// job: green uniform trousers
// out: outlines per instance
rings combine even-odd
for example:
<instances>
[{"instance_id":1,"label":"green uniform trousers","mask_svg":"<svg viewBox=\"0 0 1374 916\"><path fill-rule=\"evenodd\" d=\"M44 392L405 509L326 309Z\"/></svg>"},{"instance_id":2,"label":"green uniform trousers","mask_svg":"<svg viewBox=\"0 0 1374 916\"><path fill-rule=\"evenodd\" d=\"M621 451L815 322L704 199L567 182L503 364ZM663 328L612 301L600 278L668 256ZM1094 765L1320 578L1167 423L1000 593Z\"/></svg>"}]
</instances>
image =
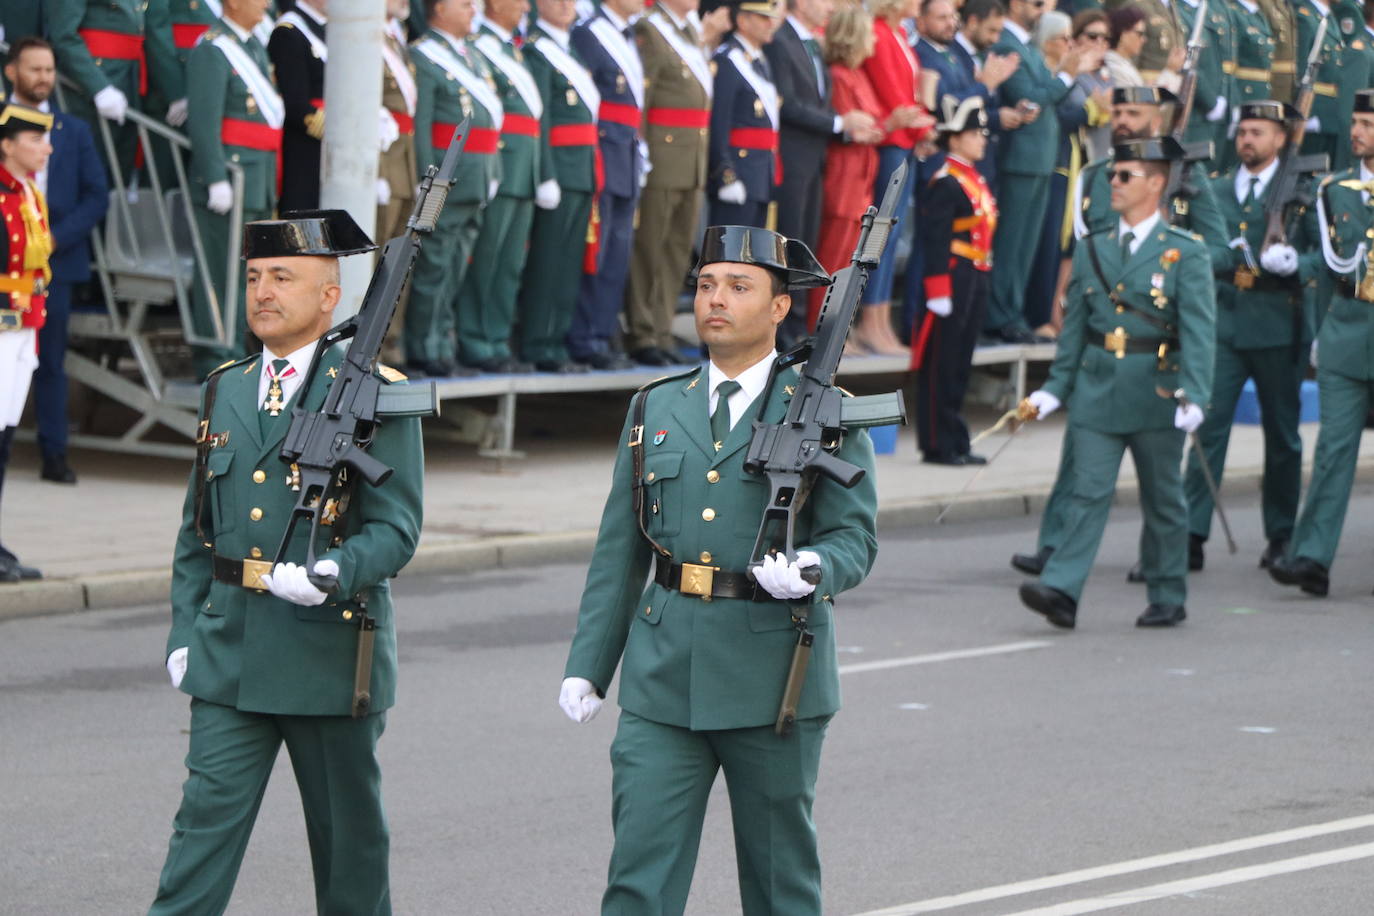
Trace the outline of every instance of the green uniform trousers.
<instances>
[{"instance_id":1,"label":"green uniform trousers","mask_svg":"<svg viewBox=\"0 0 1374 916\"><path fill-rule=\"evenodd\" d=\"M229 216L214 213L207 209L202 200L192 208L205 253L210 282L222 303L226 293L227 275L226 253L230 250ZM227 360L236 359L244 355L245 308L246 282L244 264L239 262L237 304L231 316L236 328L227 346L196 345L192 347L193 369L200 380ZM198 334L212 336L214 331L211 315L214 307L198 276L190 289L193 327ZM273 218L273 213L268 210L244 209L243 222ZM201 196L205 191L196 191Z\"/></svg>"},{"instance_id":2,"label":"green uniform trousers","mask_svg":"<svg viewBox=\"0 0 1374 916\"><path fill-rule=\"evenodd\" d=\"M1221 485L1235 409L1246 380L1253 377L1260 406L1265 448L1262 488L1262 515L1266 540L1290 539L1297 513L1301 481L1302 447L1298 429L1300 410L1300 389L1307 359L1294 360L1293 348L1285 346L1240 350L1218 341L1211 402L1197 438L1217 485ZM1195 449L1189 455L1184 494L1189 508L1189 531L1205 540L1210 534L1214 502L1199 464L1200 457Z\"/></svg>"},{"instance_id":3,"label":"green uniform trousers","mask_svg":"<svg viewBox=\"0 0 1374 916\"><path fill-rule=\"evenodd\" d=\"M998 266L992 273L992 293L983 327L991 332L1005 327L1026 328L1025 299L1034 258L1049 201L1051 176L1025 175L1003 172L999 178L998 208L1001 213L1017 214L1017 219L1002 222L994 240L994 263Z\"/></svg>"},{"instance_id":4,"label":"green uniform trousers","mask_svg":"<svg viewBox=\"0 0 1374 916\"><path fill-rule=\"evenodd\" d=\"M1156 429L1120 434L1100 432L1072 424L1068 435L1072 441L1074 474L1062 539L1043 570L1040 581L1079 600L1104 533L1124 451L1130 449L1137 473L1144 524L1140 545L1140 557L1151 603L1182 605L1186 600L1187 520L1180 469L1184 434L1176 429Z\"/></svg>"},{"instance_id":5,"label":"green uniform trousers","mask_svg":"<svg viewBox=\"0 0 1374 916\"><path fill-rule=\"evenodd\" d=\"M484 211L481 204L449 201L441 214L433 234L425 239L417 258L405 320L403 343L408 361L422 362L452 359L456 352L453 338L456 322L455 301L462 286L483 223Z\"/></svg>"},{"instance_id":6,"label":"green uniform trousers","mask_svg":"<svg viewBox=\"0 0 1374 916\"><path fill-rule=\"evenodd\" d=\"M511 357L510 340L512 334L522 274L529 251L529 242L535 207L533 200L499 195L488 204L469 270L458 302L458 323L462 331L457 345L460 361L470 364L492 359L507 359Z\"/></svg>"},{"instance_id":7,"label":"green uniform trousers","mask_svg":"<svg viewBox=\"0 0 1374 916\"><path fill-rule=\"evenodd\" d=\"M1066 426L1061 448L1059 464L1055 480L1043 511L1038 537L1037 550L1056 549L1064 539L1072 498L1075 476L1073 436L1073 427L1071 423ZM1142 527L1140 552L1143 556L1145 532Z\"/></svg>"},{"instance_id":8,"label":"green uniform trousers","mask_svg":"<svg viewBox=\"0 0 1374 916\"><path fill-rule=\"evenodd\" d=\"M521 358L532 363L541 361L568 362L569 355L565 340L575 314L593 196L591 192L563 190L559 207L552 210L540 210L534 216L530 240L530 255L526 263L519 300Z\"/></svg>"},{"instance_id":9,"label":"green uniform trousers","mask_svg":"<svg viewBox=\"0 0 1374 916\"><path fill-rule=\"evenodd\" d=\"M247 712L193 698L186 780L155 902L149 916L212 916L226 909L278 751L285 742L299 786L313 865L317 911L323 915L391 913L388 870L389 836L380 794L380 773L374 750L385 726L385 712L357 720L341 716L281 716Z\"/></svg>"},{"instance_id":10,"label":"green uniform trousers","mask_svg":"<svg viewBox=\"0 0 1374 916\"><path fill-rule=\"evenodd\" d=\"M777 737L772 726L714 731L698 731L656 723L623 710L612 746L614 847L601 913L605 916L668 916L684 912L693 873L708 797L718 771L724 770L731 807L743 916L774 914L801 916L821 913L820 871L812 809L821 748L830 716L799 720L788 738Z\"/></svg>"},{"instance_id":11,"label":"green uniform trousers","mask_svg":"<svg viewBox=\"0 0 1374 916\"><path fill-rule=\"evenodd\" d=\"M1364 423L1374 391L1374 380L1357 379L1321 369L1319 362L1317 375L1320 397L1320 425L1311 480L1289 552L1290 557L1307 557L1328 568L1334 559L1349 501Z\"/></svg>"},{"instance_id":12,"label":"green uniform trousers","mask_svg":"<svg viewBox=\"0 0 1374 916\"><path fill-rule=\"evenodd\" d=\"M700 189L670 190L647 188L642 191L627 289L626 313L628 322L627 349L630 353L655 346L676 354L677 346L672 335L672 324L687 273L691 267L692 250L699 240L696 236L701 198Z\"/></svg>"}]
</instances>

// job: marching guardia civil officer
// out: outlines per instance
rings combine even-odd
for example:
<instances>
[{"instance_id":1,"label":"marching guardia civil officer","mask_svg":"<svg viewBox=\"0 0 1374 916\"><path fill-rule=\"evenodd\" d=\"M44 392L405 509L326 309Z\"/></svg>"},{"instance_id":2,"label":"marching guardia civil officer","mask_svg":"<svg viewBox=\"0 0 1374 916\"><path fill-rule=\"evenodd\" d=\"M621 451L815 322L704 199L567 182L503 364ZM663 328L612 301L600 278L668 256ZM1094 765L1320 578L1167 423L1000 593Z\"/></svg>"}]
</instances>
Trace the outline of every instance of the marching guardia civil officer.
<instances>
[{"instance_id":1,"label":"marching guardia civil officer","mask_svg":"<svg viewBox=\"0 0 1374 916\"><path fill-rule=\"evenodd\" d=\"M1317 335L1316 359L1320 401L1320 426L1311 480L1286 558L1270 567L1270 576L1282 584L1297 586L1309 594L1325 597L1329 588L1329 570L1337 549L1350 496L1359 445L1374 388L1374 320L1374 263L1370 256L1374 217L1371 194L1374 189L1374 89L1356 92L1351 123L1351 151L1358 164L1323 179L1318 194L1319 235L1323 259L1333 294Z\"/></svg>"},{"instance_id":2,"label":"marching guardia civil officer","mask_svg":"<svg viewBox=\"0 0 1374 916\"><path fill-rule=\"evenodd\" d=\"M1214 263L1230 263L1231 251L1227 244L1234 234L1228 233L1209 180L1198 162L1187 166L1186 192L1168 203L1165 220L1200 235ZM1038 575L1070 525L1069 504L1075 475L1073 438L1066 428L1055 484L1042 516L1036 553L1014 553L1010 564L1029 575ZM1174 105L1177 100L1170 91L1151 87L1119 87L1113 90L1112 123L1113 142L1119 144L1163 134L1165 106ZM1115 165L1112 155L1088 164L1080 173L1075 188L1074 226L1076 237L1081 240L1090 234L1110 232L1121 219L1114 208L1110 176ZM1191 544L1190 568L1202 569L1200 542ZM1131 582L1143 581L1138 565L1127 576Z\"/></svg>"},{"instance_id":3,"label":"marching guardia civil officer","mask_svg":"<svg viewBox=\"0 0 1374 916\"><path fill-rule=\"evenodd\" d=\"M1233 59L1223 59L1222 67L1231 76L1231 109L1234 113L1242 104L1280 98L1272 89L1272 68L1275 50L1275 42L1270 24L1258 3L1253 0L1237 0L1228 5L1235 52ZM1237 161L1234 141L1234 122L1228 118L1223 122L1226 129L1218 140L1217 162L1225 169L1233 168Z\"/></svg>"},{"instance_id":4,"label":"marching guardia civil officer","mask_svg":"<svg viewBox=\"0 0 1374 916\"><path fill-rule=\"evenodd\" d=\"M1120 215L1115 228L1083 238L1076 247L1061 336L1047 384L1027 398L1027 413L1042 418L1067 402L1070 443L1074 452L1066 531L1045 564L1039 581L1021 585L1021 601L1058 627L1073 628L1081 595L1104 531L1123 453L1129 448L1137 473L1146 528L1141 540L1141 566L1149 591L1149 605L1137 620L1137 626L1172 626L1186 618L1187 520L1180 470L1184 437L1200 425L1210 394L1215 338L1215 306L1210 259L1205 247L1190 233L1168 225L1160 215L1170 162L1183 154L1177 143L1166 138L1129 141L1113 148L1111 207Z\"/></svg>"},{"instance_id":5,"label":"marching guardia civil officer","mask_svg":"<svg viewBox=\"0 0 1374 916\"><path fill-rule=\"evenodd\" d=\"M1247 379L1252 379L1260 403L1265 445L1263 483L1263 523L1267 544L1259 563L1265 568L1283 556L1294 527L1301 487L1300 387L1307 368L1313 322L1305 300L1321 269L1314 212L1295 200L1284 209L1288 238L1265 247L1267 209L1276 190L1273 183L1296 111L1281 102L1270 100L1241 105L1235 143L1241 164L1213 179L1213 188L1233 237L1230 260L1214 264L1217 287L1217 343L1211 402L1197 436L1203 456L1191 451L1185 489L1190 518L1190 541L1199 555L1211 529L1213 498L1198 462L1205 455L1214 480L1220 485L1236 402Z\"/></svg>"},{"instance_id":6,"label":"marching guardia civil officer","mask_svg":"<svg viewBox=\"0 0 1374 916\"><path fill-rule=\"evenodd\" d=\"M458 359L463 365L491 373L530 372L534 367L513 358L511 338L516 319L517 303L535 209L535 193L540 181L543 147L540 128L544 108L539 89L527 66L525 52L515 44L521 23L529 11L529 0L486 0L476 44L489 64L499 92L504 112L499 143L502 177L496 196L488 203L458 303L459 319Z\"/></svg>"},{"instance_id":7,"label":"marching guardia civil officer","mask_svg":"<svg viewBox=\"0 0 1374 916\"><path fill-rule=\"evenodd\" d=\"M270 218L276 208L277 156L281 148L284 107L273 82L267 52L252 31L263 16L264 0L224 0L224 17L207 31L189 55L187 66L188 102L187 133L191 143L190 172L192 205L201 240L206 252L210 291L198 276L191 289L194 330L204 338L215 334L210 312L217 308L224 319L236 319L237 309L226 315L227 277L224 256L230 245L230 215L235 195L228 164L237 165L243 173L242 214L245 221ZM196 376L202 377L226 358L243 353L236 333L225 344L201 343L192 346ZM241 302L242 276L232 294Z\"/></svg>"},{"instance_id":8,"label":"marching guardia civil officer","mask_svg":"<svg viewBox=\"0 0 1374 916\"><path fill-rule=\"evenodd\" d=\"M681 914L688 896L708 794L720 769L729 783L743 914L820 914L820 867L811 812L822 740L839 702L832 601L864 580L876 555L873 454L867 435L847 435L837 455L869 471L853 490L819 479L797 519L797 561L767 559L754 580L745 575L769 490L764 480L743 470L754 419L775 423L784 416L797 377L789 368L772 379L775 328L790 308L789 289L823 285L828 279L804 245L750 226L708 228L696 274L695 325L710 354L708 364L641 389L625 425L559 700L568 716L583 723L597 713L619 666L621 715L612 747L614 844L602 914ZM784 738L773 730L797 636L790 605L805 604L816 636L794 730ZM819 586L801 578L806 567L819 567Z\"/></svg>"},{"instance_id":9,"label":"marching guardia civil officer","mask_svg":"<svg viewBox=\"0 0 1374 916\"><path fill-rule=\"evenodd\" d=\"M647 83L645 129L652 168L642 193L627 290L627 351L640 364L662 366L680 363L672 332L672 322L682 285L679 279L687 274L698 221L700 196L706 180L711 99L714 83L697 27L688 16L697 9L697 0L659 0L634 26Z\"/></svg>"},{"instance_id":10,"label":"marching guardia civil officer","mask_svg":"<svg viewBox=\"0 0 1374 916\"><path fill-rule=\"evenodd\" d=\"M332 325L340 293L337 258L377 248L343 211L332 210L245 226L244 253L248 282L247 323L263 344L262 354L225 365L203 387L200 453L190 482L174 557L167 667L173 685L191 696L188 772L152 914L218 914L226 908L271 770L283 742L290 756L304 809L320 914L389 914L388 831L382 805L376 747L394 698L397 661L389 581L410 559L420 532L423 461L419 419L382 416L369 453L395 470L380 487L359 481L350 496L324 508L322 523L331 540L312 572L337 577L337 592L322 592L306 576L304 539L293 540L283 563L271 564L297 496L298 480L278 456L295 406L318 411L344 356L339 345L324 352L305 386L321 335ZM360 631L364 619L375 623L370 710L359 718L351 716ZM383 389L405 377L382 368Z\"/></svg>"},{"instance_id":11,"label":"marching guardia civil officer","mask_svg":"<svg viewBox=\"0 0 1374 916\"><path fill-rule=\"evenodd\" d=\"M502 173L498 151L504 112L499 91L488 64L469 40L475 13L474 0L424 0L430 28L412 47L418 93L415 122L417 167L420 174L440 162L456 130L465 117L470 118L469 134L447 201L434 232L421 249L415 267L403 338L409 369L441 377L457 373L455 327L461 340L459 297L484 220L486 205L494 198Z\"/></svg>"}]
</instances>

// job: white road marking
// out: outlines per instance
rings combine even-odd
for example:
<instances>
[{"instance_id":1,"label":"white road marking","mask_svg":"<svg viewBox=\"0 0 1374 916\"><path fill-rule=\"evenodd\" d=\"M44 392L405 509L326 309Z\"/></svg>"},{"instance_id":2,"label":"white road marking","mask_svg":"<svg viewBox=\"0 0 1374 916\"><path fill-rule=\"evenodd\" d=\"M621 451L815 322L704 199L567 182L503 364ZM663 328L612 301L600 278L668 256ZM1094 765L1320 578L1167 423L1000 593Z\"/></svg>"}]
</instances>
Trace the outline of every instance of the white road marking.
<instances>
[{"instance_id":1,"label":"white road marking","mask_svg":"<svg viewBox=\"0 0 1374 916\"><path fill-rule=\"evenodd\" d=\"M839 674L848 674L949 661L998 655L1032 650L1051 646L1053 642L1044 640L1033 640L967 649L847 664L839 667Z\"/></svg>"},{"instance_id":2,"label":"white road marking","mask_svg":"<svg viewBox=\"0 0 1374 916\"><path fill-rule=\"evenodd\" d=\"M1261 734L1272 734L1276 733L1277 729L1273 727L1263 726L1244 726L1238 728L1239 731L1248 733Z\"/></svg>"},{"instance_id":3,"label":"white road marking","mask_svg":"<svg viewBox=\"0 0 1374 916\"><path fill-rule=\"evenodd\" d=\"M1058 887L1211 858L1343 832L1374 827L1374 815L1363 815L1172 852L1007 884L865 912L858 916L910 916L1037 892Z\"/></svg>"},{"instance_id":4,"label":"white road marking","mask_svg":"<svg viewBox=\"0 0 1374 916\"><path fill-rule=\"evenodd\" d=\"M1301 856L1184 879L1023 911L1012 916L1074 916L1184 894L1367 858L1374 857L1374 843L1365 843Z\"/></svg>"}]
</instances>

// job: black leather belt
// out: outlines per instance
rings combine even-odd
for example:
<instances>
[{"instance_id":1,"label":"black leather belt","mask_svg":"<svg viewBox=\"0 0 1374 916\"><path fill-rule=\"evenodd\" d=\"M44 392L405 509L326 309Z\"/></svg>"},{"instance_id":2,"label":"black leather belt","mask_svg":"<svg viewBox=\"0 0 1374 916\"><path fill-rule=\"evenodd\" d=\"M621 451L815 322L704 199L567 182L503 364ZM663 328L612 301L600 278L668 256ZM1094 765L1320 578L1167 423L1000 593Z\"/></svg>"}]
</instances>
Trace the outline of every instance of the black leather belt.
<instances>
[{"instance_id":1,"label":"black leather belt","mask_svg":"<svg viewBox=\"0 0 1374 916\"><path fill-rule=\"evenodd\" d=\"M213 578L218 581L263 592L266 588L260 581L260 576L271 572L273 561L265 559L235 559L213 554L212 559Z\"/></svg>"},{"instance_id":2,"label":"black leather belt","mask_svg":"<svg viewBox=\"0 0 1374 916\"><path fill-rule=\"evenodd\" d=\"M1167 346L1167 353L1177 355L1180 351L1178 338L1137 337L1118 332L1104 334L1101 346L1106 350L1120 357L1126 354L1144 353L1157 354L1162 344Z\"/></svg>"},{"instance_id":3,"label":"black leather belt","mask_svg":"<svg viewBox=\"0 0 1374 916\"><path fill-rule=\"evenodd\" d=\"M1237 270L1233 275L1221 277L1222 282L1232 286L1242 292L1282 292L1292 294L1301 293L1301 288L1294 277L1278 277L1270 275L1254 275L1242 270Z\"/></svg>"},{"instance_id":4,"label":"black leather belt","mask_svg":"<svg viewBox=\"0 0 1374 916\"><path fill-rule=\"evenodd\" d=\"M655 581L663 587L686 594L706 598L722 598L739 599L763 602L778 600L761 588L746 574L727 571L704 565L660 562L656 564Z\"/></svg>"}]
</instances>

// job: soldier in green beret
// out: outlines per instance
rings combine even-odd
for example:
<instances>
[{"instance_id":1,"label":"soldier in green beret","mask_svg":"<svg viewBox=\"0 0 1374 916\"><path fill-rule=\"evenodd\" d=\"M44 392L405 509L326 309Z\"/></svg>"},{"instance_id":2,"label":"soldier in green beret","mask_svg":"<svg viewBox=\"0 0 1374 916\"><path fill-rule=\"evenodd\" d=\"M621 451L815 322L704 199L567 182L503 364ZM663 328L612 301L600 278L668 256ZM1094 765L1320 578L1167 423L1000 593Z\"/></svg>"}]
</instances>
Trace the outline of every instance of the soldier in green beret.
<instances>
[{"instance_id":1,"label":"soldier in green beret","mask_svg":"<svg viewBox=\"0 0 1374 916\"><path fill-rule=\"evenodd\" d=\"M1333 288L1329 306L1321 321L1315 352L1320 400L1320 426L1311 480L1287 556L1270 567L1270 576L1282 584L1297 586L1310 595L1325 596L1329 588L1329 569L1337 549L1349 501L1359 447L1374 388L1374 305L1374 262L1369 255L1374 228L1374 89L1356 92L1351 123L1351 151L1358 164L1324 178L1317 194L1320 239L1327 283Z\"/></svg>"},{"instance_id":2,"label":"soldier in green beret","mask_svg":"<svg viewBox=\"0 0 1374 916\"><path fill-rule=\"evenodd\" d=\"M1142 627L1172 626L1186 618L1187 520L1180 469L1184 437L1200 426L1210 394L1215 338L1215 303L1208 249L1188 231L1167 225L1160 215L1170 162L1183 154L1177 143L1167 138L1133 141L1115 146L1110 172L1112 209L1119 215L1116 227L1083 238L1076 248L1061 337L1047 384L1029 396L1022 412L1041 419L1068 401L1069 437L1074 457L1065 533L1045 563L1039 581L1021 585L1022 603L1060 628L1074 628L1078 604L1106 524L1123 453L1129 448L1138 477L1145 530L1141 544L1141 563L1150 603L1136 621Z\"/></svg>"},{"instance_id":3,"label":"soldier in green beret","mask_svg":"<svg viewBox=\"0 0 1374 916\"><path fill-rule=\"evenodd\" d=\"M321 531L329 533L328 548L308 571L304 538L293 538L280 564L272 561L298 498L299 477L278 457L295 408L319 411L345 354L339 345L317 353L341 296L337 258L377 248L343 211L313 211L301 218L250 223L245 229L248 325L263 344L263 353L227 364L211 375L203 389L198 456L188 490L174 557L167 667L173 685L191 697L187 778L151 914L221 913L226 909L274 762L284 742L290 756L303 804L320 913L389 914L388 831L382 805L376 747L394 699L397 663L390 579L410 560L420 533L423 461L419 418L389 415L379 398L380 421L368 453L394 472L376 488L360 481L323 507ZM364 670L372 700L365 712L353 708L364 628L372 635L372 661ZM405 378L391 369L378 367L382 392ZM338 588L326 593L310 575L333 577Z\"/></svg>"},{"instance_id":4,"label":"soldier in green beret","mask_svg":"<svg viewBox=\"0 0 1374 916\"><path fill-rule=\"evenodd\" d=\"M720 769L729 784L743 914L820 914L820 869L811 812L822 742L839 700L832 601L864 580L877 553L872 443L864 432L846 435L837 455L869 472L852 490L819 478L796 522L797 561L769 557L754 576L746 574L769 491L765 479L743 470L754 419L775 424L785 415L796 378L794 368L775 372L775 328L789 312L791 288L821 285L829 280L806 246L763 229L744 227L710 227L696 275L695 325L711 356L707 364L640 389L627 418L565 673L559 704L572 720L583 723L596 714L619 666L621 717L612 747L614 847L601 912L682 914L688 896L708 795ZM805 605L815 639L793 731L782 737L773 729L797 636L793 605ZM807 567L819 567L819 586L802 579Z\"/></svg>"}]
</instances>

